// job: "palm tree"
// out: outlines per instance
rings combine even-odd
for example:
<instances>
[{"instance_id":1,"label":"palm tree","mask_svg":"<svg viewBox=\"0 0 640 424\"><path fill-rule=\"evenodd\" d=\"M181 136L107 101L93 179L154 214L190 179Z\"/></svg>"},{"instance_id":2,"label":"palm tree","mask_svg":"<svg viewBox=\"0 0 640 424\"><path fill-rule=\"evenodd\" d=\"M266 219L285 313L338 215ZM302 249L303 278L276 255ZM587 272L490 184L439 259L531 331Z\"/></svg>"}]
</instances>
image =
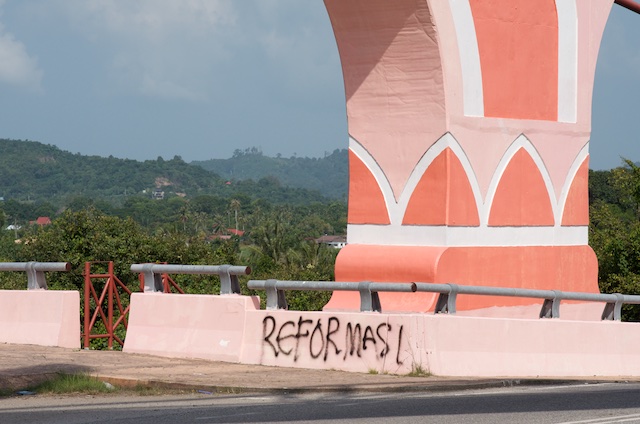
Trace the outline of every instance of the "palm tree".
<instances>
[{"instance_id":1,"label":"palm tree","mask_svg":"<svg viewBox=\"0 0 640 424\"><path fill-rule=\"evenodd\" d=\"M241 205L240 201L236 199L232 199L230 203L230 207L234 210L235 222L235 226L236 232L238 229L238 211Z\"/></svg>"},{"instance_id":2,"label":"palm tree","mask_svg":"<svg viewBox=\"0 0 640 424\"><path fill-rule=\"evenodd\" d=\"M191 214L190 209L188 203L185 203L180 209L179 213L180 217L180 221L182 222L183 226L183 232L186 233L186 224L189 219Z\"/></svg>"}]
</instances>

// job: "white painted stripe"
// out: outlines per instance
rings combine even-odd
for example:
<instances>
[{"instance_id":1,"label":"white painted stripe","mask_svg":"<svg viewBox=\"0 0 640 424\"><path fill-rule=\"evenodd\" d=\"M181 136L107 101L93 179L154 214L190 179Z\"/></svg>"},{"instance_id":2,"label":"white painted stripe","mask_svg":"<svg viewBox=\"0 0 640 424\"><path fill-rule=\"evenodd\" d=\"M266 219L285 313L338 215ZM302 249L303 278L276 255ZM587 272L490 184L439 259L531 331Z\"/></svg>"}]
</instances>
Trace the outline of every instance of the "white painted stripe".
<instances>
[{"instance_id":1,"label":"white painted stripe","mask_svg":"<svg viewBox=\"0 0 640 424\"><path fill-rule=\"evenodd\" d=\"M558 40L559 44L558 71L558 121L563 122L574 123L577 121L578 53L578 18L576 0L555 0L558 19Z\"/></svg>"},{"instance_id":2,"label":"white painted stripe","mask_svg":"<svg viewBox=\"0 0 640 424\"><path fill-rule=\"evenodd\" d=\"M449 0L456 33L462 74L464 113L467 116L471 116L484 117L484 105L481 64L475 26L469 0Z\"/></svg>"},{"instance_id":3,"label":"white painted stripe","mask_svg":"<svg viewBox=\"0 0 640 424\"><path fill-rule=\"evenodd\" d=\"M520 246L563 246L586 245L588 241L588 227L463 227L429 226L375 225L368 224L364 225L349 224L347 230L348 244L388 245L411 246L441 246L446 247L487 246L503 247Z\"/></svg>"},{"instance_id":4,"label":"white painted stripe","mask_svg":"<svg viewBox=\"0 0 640 424\"><path fill-rule=\"evenodd\" d=\"M574 160L570 169L568 173L561 192L560 198L558 204L559 204L558 208L560 215L556 220L557 223L561 223L562 221L566 205L567 198L574 180L580 167L589 154L589 143L586 143L584 147L580 151Z\"/></svg>"},{"instance_id":5,"label":"white painted stripe","mask_svg":"<svg viewBox=\"0 0 640 424\"><path fill-rule=\"evenodd\" d=\"M593 419L589 419L585 420L564 422L557 424L597 424L595 423L601 424L621 422L626 422L640 419L640 414L636 414L632 414L617 416L610 416Z\"/></svg>"}]
</instances>

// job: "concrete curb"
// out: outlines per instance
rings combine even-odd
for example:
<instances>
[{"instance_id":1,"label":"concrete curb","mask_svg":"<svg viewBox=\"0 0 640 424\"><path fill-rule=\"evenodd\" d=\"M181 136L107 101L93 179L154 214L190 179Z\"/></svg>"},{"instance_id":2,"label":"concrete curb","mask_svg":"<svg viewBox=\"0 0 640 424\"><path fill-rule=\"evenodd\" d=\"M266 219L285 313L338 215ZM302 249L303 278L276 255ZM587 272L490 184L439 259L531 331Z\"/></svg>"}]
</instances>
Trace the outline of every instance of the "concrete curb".
<instances>
[{"instance_id":1,"label":"concrete curb","mask_svg":"<svg viewBox=\"0 0 640 424\"><path fill-rule=\"evenodd\" d=\"M363 384L326 386L319 387L315 386L303 387L258 387L215 385L202 385L155 380L135 379L96 375L96 378L109 383L117 387L130 388L138 386L161 389L208 392L212 394L254 394L258 393L278 395L292 394L325 393L379 393L446 392L524 386L561 386L610 383L615 381L601 380L568 380L540 379L506 379L467 381L456 380L452 381L425 381L414 384L399 384L395 386L382 386L374 384L368 385Z\"/></svg>"}]
</instances>

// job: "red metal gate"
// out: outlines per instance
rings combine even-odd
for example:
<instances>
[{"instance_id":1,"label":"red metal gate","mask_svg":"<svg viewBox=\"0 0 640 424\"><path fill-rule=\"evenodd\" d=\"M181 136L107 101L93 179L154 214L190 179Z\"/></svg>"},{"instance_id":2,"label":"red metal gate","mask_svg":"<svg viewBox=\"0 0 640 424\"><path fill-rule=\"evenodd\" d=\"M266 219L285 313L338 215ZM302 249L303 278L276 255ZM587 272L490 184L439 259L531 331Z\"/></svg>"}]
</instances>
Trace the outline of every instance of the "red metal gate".
<instances>
[{"instance_id":1,"label":"red metal gate","mask_svg":"<svg viewBox=\"0 0 640 424\"><path fill-rule=\"evenodd\" d=\"M127 316L130 307L129 300L132 291L115 276L113 262L85 262L84 311L84 321L83 344L84 349L90 348L90 339L108 339L107 346L112 350L114 340L123 346L124 340L116 334L116 330L121 324L126 331L127 325ZM91 334L91 330L95 328L97 319L101 318L106 331L100 334ZM100 265L104 271L105 263L107 267L107 273L91 273L92 266ZM100 283L104 284L99 297L97 288ZM121 295L127 295L125 309ZM91 309L91 300L95 303L93 311ZM117 308L114 314L114 304Z\"/></svg>"}]
</instances>

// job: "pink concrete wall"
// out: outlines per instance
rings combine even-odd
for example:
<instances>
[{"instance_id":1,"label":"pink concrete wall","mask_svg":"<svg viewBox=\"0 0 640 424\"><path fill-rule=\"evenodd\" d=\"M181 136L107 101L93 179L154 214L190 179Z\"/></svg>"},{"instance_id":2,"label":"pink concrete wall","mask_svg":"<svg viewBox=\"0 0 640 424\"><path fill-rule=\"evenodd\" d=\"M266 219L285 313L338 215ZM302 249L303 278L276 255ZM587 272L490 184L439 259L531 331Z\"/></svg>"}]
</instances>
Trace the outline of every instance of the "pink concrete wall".
<instances>
[{"instance_id":1,"label":"pink concrete wall","mask_svg":"<svg viewBox=\"0 0 640 424\"><path fill-rule=\"evenodd\" d=\"M71 348L80 348L80 304L79 291L57 291L41 290L19 291L1 290L0 295L0 343L25 344Z\"/></svg>"},{"instance_id":2,"label":"pink concrete wall","mask_svg":"<svg viewBox=\"0 0 640 424\"><path fill-rule=\"evenodd\" d=\"M485 318L449 315L411 314L313 313L256 311L249 313L244 354L240 362L275 366L342 370L360 372L376 371L402 374L418 367L435 375L493 377L640 376L640 325L615 322L525 319Z\"/></svg>"},{"instance_id":3,"label":"pink concrete wall","mask_svg":"<svg viewBox=\"0 0 640 424\"><path fill-rule=\"evenodd\" d=\"M414 361L413 354L418 351L416 329L420 327L419 315L394 315L374 313L335 313L313 312L263 311L251 311L247 317L247 329L244 343L246 348L240 362L244 363L286 367L320 369L334 369L357 372L367 372L371 370L400 374L409 372Z\"/></svg>"},{"instance_id":4,"label":"pink concrete wall","mask_svg":"<svg viewBox=\"0 0 640 424\"><path fill-rule=\"evenodd\" d=\"M237 362L242 352L242 339L246 327L245 322L246 311L259 309L259 298L253 297L230 295L223 296L201 295L174 295L159 293L134 293L131 297L131 307L127 334L123 351L131 353L139 353L170 357L193 358L233 362Z\"/></svg>"},{"instance_id":5,"label":"pink concrete wall","mask_svg":"<svg viewBox=\"0 0 640 424\"><path fill-rule=\"evenodd\" d=\"M126 352L143 353L169 357L185 357L274 366L320 369L336 369L354 372L376 371L401 374L411 372L416 366L439 376L521 377L602 376L640 376L640 325L630 323L570 320L566 319L537 319L538 309L531 310L529 319L521 309L519 319L454 315L327 312L269 311L258 310L256 297L194 295L133 294L130 324L124 348ZM572 305L563 305L561 311L571 310Z\"/></svg>"}]
</instances>

